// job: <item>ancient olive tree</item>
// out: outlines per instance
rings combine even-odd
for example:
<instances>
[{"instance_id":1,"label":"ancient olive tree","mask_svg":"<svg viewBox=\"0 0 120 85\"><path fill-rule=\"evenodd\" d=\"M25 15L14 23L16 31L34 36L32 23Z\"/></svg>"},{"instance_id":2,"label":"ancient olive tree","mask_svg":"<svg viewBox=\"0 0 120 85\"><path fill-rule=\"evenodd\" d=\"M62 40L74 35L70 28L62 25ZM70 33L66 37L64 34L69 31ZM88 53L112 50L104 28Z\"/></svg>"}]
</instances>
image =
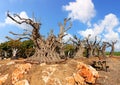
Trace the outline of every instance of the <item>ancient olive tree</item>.
<instances>
[{"instance_id":1,"label":"ancient olive tree","mask_svg":"<svg viewBox=\"0 0 120 85\"><path fill-rule=\"evenodd\" d=\"M110 43L107 44L111 47L110 55L108 56L113 57L115 48L115 44L117 43L117 39L116 41L113 41Z\"/></svg>"},{"instance_id":2,"label":"ancient olive tree","mask_svg":"<svg viewBox=\"0 0 120 85\"><path fill-rule=\"evenodd\" d=\"M73 53L74 58L77 58L85 56L84 55L85 47L84 49L85 44L84 46L85 42L84 40L80 40L79 37L78 39L76 35L74 35L72 40L72 37L70 40L72 41L74 48L74 55Z\"/></svg>"},{"instance_id":3,"label":"ancient olive tree","mask_svg":"<svg viewBox=\"0 0 120 85\"><path fill-rule=\"evenodd\" d=\"M7 16L14 21L19 24L21 24L25 23L31 26L32 27L32 31L31 32L27 32L30 30L23 30L26 31L22 34L17 34L12 32L12 34L17 35L21 36L20 37L20 39L27 38L31 39L33 41L35 49L35 52L33 56L29 59L30 61L33 60L31 61L36 60L40 62L40 63L43 62L59 62L61 59L61 57L65 56L63 46L64 48L64 45L62 41L63 37L66 36L65 32L70 29L72 25L71 22L69 25L66 23L70 21L70 17L69 19L65 18L64 21L63 25L62 23L59 23L60 30L60 34L59 32L58 36L55 36L52 31L49 36L46 39L44 38L43 37L40 33L39 31L40 29L41 23L39 22L34 21L34 18L33 20L29 18L28 19L20 17L19 15L15 14L13 16L8 13L7 12ZM15 18L16 16L17 18L17 19Z\"/></svg>"},{"instance_id":4,"label":"ancient olive tree","mask_svg":"<svg viewBox=\"0 0 120 85\"><path fill-rule=\"evenodd\" d=\"M76 48L76 52L74 57L77 57L84 56L88 58L91 57L100 57L98 58L102 57L105 58L106 56L105 51L106 53L106 48L110 46L112 46L113 46L113 47L111 47L111 51L112 50L114 49L114 44L113 45L107 42L102 42L102 39L98 40L97 36L95 36L95 38L90 39L91 35L87 35L89 36L82 40L78 39L75 35L74 39L71 39L73 43L74 43Z\"/></svg>"},{"instance_id":5,"label":"ancient olive tree","mask_svg":"<svg viewBox=\"0 0 120 85\"><path fill-rule=\"evenodd\" d=\"M95 50L95 46L97 41L97 37L95 35L95 40L93 41L90 40L90 36L92 35L88 35L88 37L86 39L86 43L85 47L87 52L87 57L90 58L88 57L93 57L95 51L93 50Z\"/></svg>"}]
</instances>

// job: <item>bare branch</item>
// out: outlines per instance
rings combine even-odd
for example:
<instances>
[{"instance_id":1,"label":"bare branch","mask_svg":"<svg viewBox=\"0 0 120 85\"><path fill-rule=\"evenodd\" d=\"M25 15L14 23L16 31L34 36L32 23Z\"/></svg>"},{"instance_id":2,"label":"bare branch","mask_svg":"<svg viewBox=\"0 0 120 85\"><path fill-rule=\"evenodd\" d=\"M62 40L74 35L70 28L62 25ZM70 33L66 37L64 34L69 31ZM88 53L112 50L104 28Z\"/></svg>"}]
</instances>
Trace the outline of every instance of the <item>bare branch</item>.
<instances>
[{"instance_id":1,"label":"bare branch","mask_svg":"<svg viewBox=\"0 0 120 85\"><path fill-rule=\"evenodd\" d=\"M70 21L70 25L66 28L64 32L68 31L72 26L72 23Z\"/></svg>"},{"instance_id":2,"label":"bare branch","mask_svg":"<svg viewBox=\"0 0 120 85\"><path fill-rule=\"evenodd\" d=\"M63 37L67 35L67 34L64 33L69 30L72 26L72 23L70 23L68 27L66 27L66 23L71 20L70 19L70 18L67 19L66 17L64 20L64 24L60 23L58 24L60 28L60 32L58 36L59 39L57 40L60 40L61 43Z\"/></svg>"},{"instance_id":3,"label":"bare branch","mask_svg":"<svg viewBox=\"0 0 120 85\"><path fill-rule=\"evenodd\" d=\"M10 15L8 11L7 16L17 23L20 24L21 24L23 23L16 20L11 16Z\"/></svg>"},{"instance_id":4,"label":"bare branch","mask_svg":"<svg viewBox=\"0 0 120 85\"><path fill-rule=\"evenodd\" d=\"M34 22L30 19L21 18L19 15L15 14L13 15L15 16L13 17L8 13L10 12L7 12L7 16L17 23L20 24L25 23L31 25L34 29L35 27L34 23L35 25L35 22ZM14 18L14 17L19 17L18 18L21 20L19 21ZM36 23L40 25L42 24L40 23Z\"/></svg>"},{"instance_id":5,"label":"bare branch","mask_svg":"<svg viewBox=\"0 0 120 85\"><path fill-rule=\"evenodd\" d=\"M9 40L15 40L7 36L4 38L7 38Z\"/></svg>"},{"instance_id":6,"label":"bare branch","mask_svg":"<svg viewBox=\"0 0 120 85\"><path fill-rule=\"evenodd\" d=\"M9 33L10 33L17 36L27 36L27 34L30 38L31 36L31 34L25 32L22 34L18 34L10 31Z\"/></svg>"}]
</instances>

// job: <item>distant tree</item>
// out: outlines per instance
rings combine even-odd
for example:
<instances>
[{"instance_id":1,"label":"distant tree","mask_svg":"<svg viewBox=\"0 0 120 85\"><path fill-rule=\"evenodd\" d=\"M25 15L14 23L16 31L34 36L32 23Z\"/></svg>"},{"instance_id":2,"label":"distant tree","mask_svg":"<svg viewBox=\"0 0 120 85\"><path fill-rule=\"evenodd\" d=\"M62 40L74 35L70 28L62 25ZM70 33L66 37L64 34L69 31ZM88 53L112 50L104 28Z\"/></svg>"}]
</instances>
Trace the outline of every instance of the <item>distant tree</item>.
<instances>
[{"instance_id":1,"label":"distant tree","mask_svg":"<svg viewBox=\"0 0 120 85\"><path fill-rule=\"evenodd\" d=\"M18 56L17 55L19 51L20 53L21 47L22 42L18 40L11 40L9 41L8 42L8 46L10 49L12 53L12 59L16 59Z\"/></svg>"},{"instance_id":2,"label":"distant tree","mask_svg":"<svg viewBox=\"0 0 120 85\"><path fill-rule=\"evenodd\" d=\"M86 39L86 43L85 47L87 52L87 57L90 58L88 57L93 57L95 54L95 48L97 40L97 36L95 36L95 40L93 41L90 40L90 36L92 35L88 35L88 37Z\"/></svg>"},{"instance_id":3,"label":"distant tree","mask_svg":"<svg viewBox=\"0 0 120 85\"><path fill-rule=\"evenodd\" d=\"M102 44L99 48L99 52L102 54L99 56L103 56L101 57L106 58L106 48L108 48L109 47L108 42L102 42Z\"/></svg>"},{"instance_id":4,"label":"distant tree","mask_svg":"<svg viewBox=\"0 0 120 85\"><path fill-rule=\"evenodd\" d=\"M5 43L1 43L0 46L1 52L0 50L2 58L11 57L9 56L8 56L10 48L8 45L8 42L3 42Z\"/></svg>"},{"instance_id":5,"label":"distant tree","mask_svg":"<svg viewBox=\"0 0 120 85\"><path fill-rule=\"evenodd\" d=\"M116 41L113 41L110 43L107 44L111 47L110 55L108 56L112 57L114 56L114 54L115 46L113 46L117 43L117 39Z\"/></svg>"},{"instance_id":6,"label":"distant tree","mask_svg":"<svg viewBox=\"0 0 120 85\"><path fill-rule=\"evenodd\" d=\"M74 55L73 53L74 57L74 58L78 58L84 55L85 47L84 49L85 43L85 41L84 40L80 40L79 37L78 39L76 35L74 35L72 40L72 37L70 40L72 41L74 48Z\"/></svg>"},{"instance_id":7,"label":"distant tree","mask_svg":"<svg viewBox=\"0 0 120 85\"><path fill-rule=\"evenodd\" d=\"M99 54L101 54L101 50L102 46L101 45L102 41L101 43L102 39L101 39L96 43L95 47L95 51L94 56L98 57L102 56Z\"/></svg>"},{"instance_id":8,"label":"distant tree","mask_svg":"<svg viewBox=\"0 0 120 85\"><path fill-rule=\"evenodd\" d=\"M71 44L66 44L64 47L65 55L71 58L73 58L74 50L75 52L75 47Z\"/></svg>"}]
</instances>

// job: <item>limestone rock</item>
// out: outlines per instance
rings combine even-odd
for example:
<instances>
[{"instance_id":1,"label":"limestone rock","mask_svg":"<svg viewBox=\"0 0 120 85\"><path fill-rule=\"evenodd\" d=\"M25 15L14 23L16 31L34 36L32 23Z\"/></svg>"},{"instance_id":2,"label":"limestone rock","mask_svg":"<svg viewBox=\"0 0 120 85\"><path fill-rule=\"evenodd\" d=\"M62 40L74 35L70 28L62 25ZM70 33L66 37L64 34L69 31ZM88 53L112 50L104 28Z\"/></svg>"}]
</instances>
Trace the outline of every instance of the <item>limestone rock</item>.
<instances>
[{"instance_id":1,"label":"limestone rock","mask_svg":"<svg viewBox=\"0 0 120 85\"><path fill-rule=\"evenodd\" d=\"M85 80L84 82L85 79L80 75L78 74L80 73L75 73L73 74L75 81L75 83L76 81L78 85L85 85Z\"/></svg>"},{"instance_id":2,"label":"limestone rock","mask_svg":"<svg viewBox=\"0 0 120 85\"><path fill-rule=\"evenodd\" d=\"M25 71L29 71L32 65L29 63L25 63L27 64L16 64L15 67L20 70Z\"/></svg>"},{"instance_id":3,"label":"limestone rock","mask_svg":"<svg viewBox=\"0 0 120 85\"><path fill-rule=\"evenodd\" d=\"M46 84L47 85L62 85L59 79L57 78L50 78Z\"/></svg>"},{"instance_id":4,"label":"limestone rock","mask_svg":"<svg viewBox=\"0 0 120 85\"><path fill-rule=\"evenodd\" d=\"M75 85L75 80L73 76L69 76L71 77L66 77L67 84L65 85Z\"/></svg>"},{"instance_id":5,"label":"limestone rock","mask_svg":"<svg viewBox=\"0 0 120 85\"><path fill-rule=\"evenodd\" d=\"M50 67L49 67L42 71L42 75L43 73L42 78L45 83L45 84L49 81L50 77L54 72L56 69L56 68L52 66Z\"/></svg>"},{"instance_id":6,"label":"limestone rock","mask_svg":"<svg viewBox=\"0 0 120 85\"><path fill-rule=\"evenodd\" d=\"M12 76L12 84L14 84L18 81L23 78L23 74L27 73L30 69L31 68L31 64L27 63L25 64L17 64L15 65L16 69L13 71Z\"/></svg>"},{"instance_id":7,"label":"limestone rock","mask_svg":"<svg viewBox=\"0 0 120 85\"><path fill-rule=\"evenodd\" d=\"M30 85L28 81L29 80L24 79L24 80L19 81L14 84L15 85Z\"/></svg>"},{"instance_id":8,"label":"limestone rock","mask_svg":"<svg viewBox=\"0 0 120 85\"><path fill-rule=\"evenodd\" d=\"M11 65L16 63L13 61L9 62L5 65Z\"/></svg>"},{"instance_id":9,"label":"limestone rock","mask_svg":"<svg viewBox=\"0 0 120 85\"><path fill-rule=\"evenodd\" d=\"M0 78L0 85L3 85L7 79L8 78L8 74L4 75L1 75Z\"/></svg>"},{"instance_id":10,"label":"limestone rock","mask_svg":"<svg viewBox=\"0 0 120 85\"><path fill-rule=\"evenodd\" d=\"M79 75L83 77L84 79L85 77L85 82L91 83L95 83L96 80L99 76L98 72L92 67L80 62L77 66L78 71Z\"/></svg>"}]
</instances>

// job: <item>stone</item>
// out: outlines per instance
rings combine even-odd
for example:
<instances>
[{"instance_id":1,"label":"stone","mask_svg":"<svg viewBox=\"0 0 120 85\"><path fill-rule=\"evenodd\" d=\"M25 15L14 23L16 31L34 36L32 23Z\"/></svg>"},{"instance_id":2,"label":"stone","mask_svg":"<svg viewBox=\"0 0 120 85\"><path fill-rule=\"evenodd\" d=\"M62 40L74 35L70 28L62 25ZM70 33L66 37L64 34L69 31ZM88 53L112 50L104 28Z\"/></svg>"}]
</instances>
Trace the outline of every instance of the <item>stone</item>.
<instances>
[{"instance_id":1,"label":"stone","mask_svg":"<svg viewBox=\"0 0 120 85\"><path fill-rule=\"evenodd\" d=\"M12 65L16 63L13 61L9 62L5 65Z\"/></svg>"},{"instance_id":2,"label":"stone","mask_svg":"<svg viewBox=\"0 0 120 85\"><path fill-rule=\"evenodd\" d=\"M66 77L67 84L65 85L75 85L75 80L73 76L69 76L71 77Z\"/></svg>"},{"instance_id":3,"label":"stone","mask_svg":"<svg viewBox=\"0 0 120 85\"><path fill-rule=\"evenodd\" d=\"M7 79L8 78L8 74L4 75L1 75L0 78L0 85L3 85Z\"/></svg>"},{"instance_id":4,"label":"stone","mask_svg":"<svg viewBox=\"0 0 120 85\"><path fill-rule=\"evenodd\" d=\"M45 83L46 84L49 80L50 78L56 70L57 69L53 66L49 67L46 68L46 69L42 71L42 78Z\"/></svg>"},{"instance_id":5,"label":"stone","mask_svg":"<svg viewBox=\"0 0 120 85\"><path fill-rule=\"evenodd\" d=\"M85 64L81 62L79 64L78 62L77 68L79 75L83 77L85 79L85 83L86 82L94 84L96 80L99 76L98 72L92 67Z\"/></svg>"},{"instance_id":6,"label":"stone","mask_svg":"<svg viewBox=\"0 0 120 85\"><path fill-rule=\"evenodd\" d=\"M80 73L75 73L73 74L75 82L77 82L78 85L85 85L85 80L84 82L85 79L80 75L78 74Z\"/></svg>"},{"instance_id":7,"label":"stone","mask_svg":"<svg viewBox=\"0 0 120 85\"><path fill-rule=\"evenodd\" d=\"M45 63L41 63L40 66L45 66L47 64Z\"/></svg>"},{"instance_id":8,"label":"stone","mask_svg":"<svg viewBox=\"0 0 120 85\"><path fill-rule=\"evenodd\" d=\"M12 74L12 84L14 84L18 81L23 78L23 71L18 70L20 69L15 69Z\"/></svg>"},{"instance_id":9,"label":"stone","mask_svg":"<svg viewBox=\"0 0 120 85\"><path fill-rule=\"evenodd\" d=\"M32 65L29 63L25 63L27 64L16 64L15 67L20 70L29 71Z\"/></svg>"},{"instance_id":10,"label":"stone","mask_svg":"<svg viewBox=\"0 0 120 85\"><path fill-rule=\"evenodd\" d=\"M28 81L29 80L24 79L24 80L19 81L14 84L15 85L30 85Z\"/></svg>"},{"instance_id":11,"label":"stone","mask_svg":"<svg viewBox=\"0 0 120 85\"><path fill-rule=\"evenodd\" d=\"M12 84L14 84L18 81L23 78L23 75L27 73L30 69L32 65L28 63L24 64L17 64L15 65L16 69L13 71L12 76Z\"/></svg>"},{"instance_id":12,"label":"stone","mask_svg":"<svg viewBox=\"0 0 120 85\"><path fill-rule=\"evenodd\" d=\"M46 84L47 85L62 85L59 79L57 78L50 78Z\"/></svg>"}]
</instances>

